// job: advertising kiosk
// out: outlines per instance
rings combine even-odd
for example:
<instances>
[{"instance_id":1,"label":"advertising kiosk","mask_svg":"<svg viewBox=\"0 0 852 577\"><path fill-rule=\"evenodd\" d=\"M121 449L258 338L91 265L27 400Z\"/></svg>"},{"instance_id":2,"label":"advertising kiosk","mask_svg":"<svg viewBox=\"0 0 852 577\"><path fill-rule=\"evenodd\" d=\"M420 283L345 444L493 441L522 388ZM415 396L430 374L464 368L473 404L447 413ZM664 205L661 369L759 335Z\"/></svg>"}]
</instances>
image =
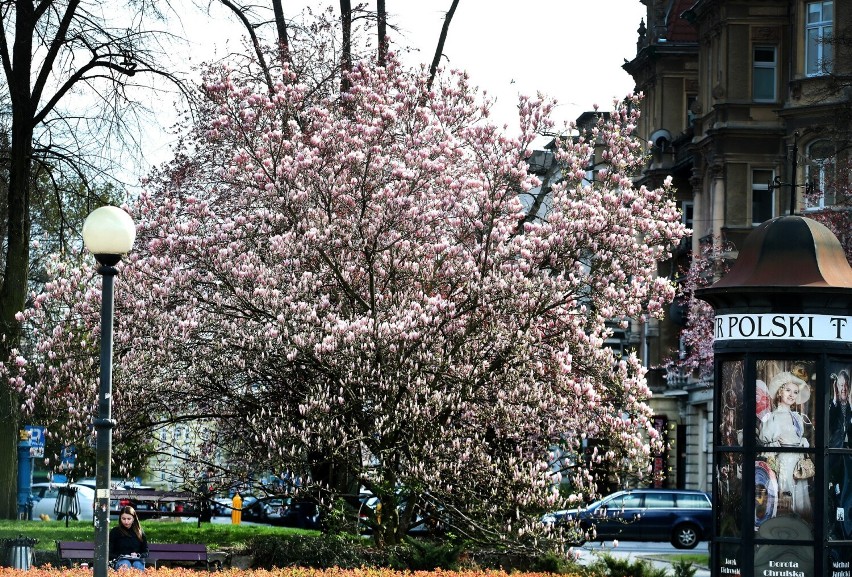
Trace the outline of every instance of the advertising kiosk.
<instances>
[{"instance_id":1,"label":"advertising kiosk","mask_svg":"<svg viewBox=\"0 0 852 577\"><path fill-rule=\"evenodd\" d=\"M715 308L714 342L715 366L713 469L714 534L711 546L711 574L715 576L772 577L852 577L852 381L852 272L837 238L823 225L801 216L783 216L765 222L749 235L730 273L697 295Z\"/></svg>"}]
</instances>

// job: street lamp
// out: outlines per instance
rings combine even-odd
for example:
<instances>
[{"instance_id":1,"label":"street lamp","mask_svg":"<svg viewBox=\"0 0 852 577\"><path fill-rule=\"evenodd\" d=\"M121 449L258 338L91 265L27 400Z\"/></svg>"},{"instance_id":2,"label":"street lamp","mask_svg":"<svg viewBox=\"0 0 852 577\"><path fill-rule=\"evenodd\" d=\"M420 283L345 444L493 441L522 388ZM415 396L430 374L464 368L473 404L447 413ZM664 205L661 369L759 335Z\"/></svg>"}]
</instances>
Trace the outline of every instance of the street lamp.
<instances>
[{"instance_id":1,"label":"street lamp","mask_svg":"<svg viewBox=\"0 0 852 577\"><path fill-rule=\"evenodd\" d=\"M132 247L135 239L135 225L130 216L118 207L104 206L93 211L85 220L82 233L85 246L101 265L97 272L103 277L102 288L100 361L100 376L98 406L98 415L94 422L97 436L96 453L96 489L94 522L95 528L94 577L106 577L108 570L109 548L108 537L110 512L109 508L111 475L112 430L114 423L111 417L113 325L113 308L114 277L118 272L115 266Z\"/></svg>"}]
</instances>

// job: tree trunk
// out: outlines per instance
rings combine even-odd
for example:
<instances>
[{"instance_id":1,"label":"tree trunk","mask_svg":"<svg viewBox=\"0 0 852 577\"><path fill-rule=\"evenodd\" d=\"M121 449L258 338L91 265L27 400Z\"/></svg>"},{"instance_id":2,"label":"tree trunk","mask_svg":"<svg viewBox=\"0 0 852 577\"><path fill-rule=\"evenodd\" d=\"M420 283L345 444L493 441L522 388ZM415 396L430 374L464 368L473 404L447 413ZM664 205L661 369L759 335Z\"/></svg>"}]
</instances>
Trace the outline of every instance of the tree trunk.
<instances>
[{"instance_id":1,"label":"tree trunk","mask_svg":"<svg viewBox=\"0 0 852 577\"><path fill-rule=\"evenodd\" d=\"M0 292L0 327L2 342L0 346L0 358L7 360L12 350L20 347L21 327L15 316L24 309L27 289L27 275L29 264L30 221L29 214L29 176L31 165L32 125L19 113L15 113L13 121L13 128L8 209L8 230L5 271ZM14 518L17 508L9 509L10 505L16 503L16 472L19 404L18 396L5 379L2 385L0 423L0 470L9 472L12 481L7 484L8 477L0 475L0 518ZM28 75L30 71L26 70L22 73Z\"/></svg>"},{"instance_id":2,"label":"tree trunk","mask_svg":"<svg viewBox=\"0 0 852 577\"><path fill-rule=\"evenodd\" d=\"M342 45L341 68L341 93L347 92L350 87L350 82L348 76L352 66L351 41L352 11L350 0L340 0L342 32Z\"/></svg>"},{"instance_id":3,"label":"tree trunk","mask_svg":"<svg viewBox=\"0 0 852 577\"><path fill-rule=\"evenodd\" d=\"M14 316L25 308L29 262L30 224L30 175L32 164L32 147L34 110L30 93L33 23L35 16L32 2L16 2L15 41L12 56L12 74L7 78L12 104L12 133L8 198L8 218L5 268L0 293L0 357L6 362L12 350L19 347L21 336L21 326ZM0 387L0 473L0 518L16 518L17 439L20 426L18 395L4 379Z\"/></svg>"},{"instance_id":4,"label":"tree trunk","mask_svg":"<svg viewBox=\"0 0 852 577\"><path fill-rule=\"evenodd\" d=\"M8 386L3 385L0 391L0 518L7 519L14 519L17 515L16 493L17 481L17 448L18 432L17 423L18 419L17 396Z\"/></svg>"},{"instance_id":5,"label":"tree trunk","mask_svg":"<svg viewBox=\"0 0 852 577\"><path fill-rule=\"evenodd\" d=\"M386 11L385 0L377 0L377 21L378 43L378 65L384 67L386 63L388 49L387 30L387 15Z\"/></svg>"},{"instance_id":6,"label":"tree trunk","mask_svg":"<svg viewBox=\"0 0 852 577\"><path fill-rule=\"evenodd\" d=\"M278 40L278 44L280 52L280 58L282 63L290 63L289 42L287 32L286 22L283 11L281 0L272 0L273 7L277 30Z\"/></svg>"}]
</instances>

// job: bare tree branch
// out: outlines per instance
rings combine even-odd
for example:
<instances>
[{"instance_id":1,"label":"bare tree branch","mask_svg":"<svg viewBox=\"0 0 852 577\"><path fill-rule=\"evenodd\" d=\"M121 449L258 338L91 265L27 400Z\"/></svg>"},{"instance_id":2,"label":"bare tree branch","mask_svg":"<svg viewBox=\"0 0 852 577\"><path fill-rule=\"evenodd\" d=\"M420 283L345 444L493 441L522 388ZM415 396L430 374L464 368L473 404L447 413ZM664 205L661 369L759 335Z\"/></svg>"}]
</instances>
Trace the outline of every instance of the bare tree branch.
<instances>
[{"instance_id":1,"label":"bare tree branch","mask_svg":"<svg viewBox=\"0 0 852 577\"><path fill-rule=\"evenodd\" d=\"M458 4L460 0L453 0L450 8L446 15L439 38L438 44L430 67L429 77L427 83L427 89L431 89L443 52L445 42L448 34L448 30Z\"/></svg>"},{"instance_id":2,"label":"bare tree branch","mask_svg":"<svg viewBox=\"0 0 852 577\"><path fill-rule=\"evenodd\" d=\"M52 72L59 52L67 42L67 33L79 5L79 0L71 0L66 8L59 27L56 31L51 43L32 90L32 96L33 108L35 109L47 82ZM37 20L41 16L37 11L34 15ZM44 1L42 7L49 2Z\"/></svg>"},{"instance_id":3,"label":"bare tree branch","mask_svg":"<svg viewBox=\"0 0 852 577\"><path fill-rule=\"evenodd\" d=\"M254 27L248 19L243 9L242 9L229 0L220 0L221 3L232 11L242 23L252 42L256 57L257 57L269 92L271 93L274 89L268 64L267 64L259 41L254 29Z\"/></svg>"}]
</instances>

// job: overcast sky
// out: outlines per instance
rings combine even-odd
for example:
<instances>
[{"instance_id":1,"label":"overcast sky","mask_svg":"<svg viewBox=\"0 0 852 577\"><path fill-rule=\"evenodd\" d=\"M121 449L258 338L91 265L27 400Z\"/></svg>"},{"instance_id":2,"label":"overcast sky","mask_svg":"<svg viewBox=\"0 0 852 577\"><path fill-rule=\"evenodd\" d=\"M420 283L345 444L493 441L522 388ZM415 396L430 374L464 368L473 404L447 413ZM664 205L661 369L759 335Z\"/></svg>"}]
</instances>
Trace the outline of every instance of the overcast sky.
<instances>
[{"instance_id":1,"label":"overcast sky","mask_svg":"<svg viewBox=\"0 0 852 577\"><path fill-rule=\"evenodd\" d=\"M636 53L637 30L640 20L645 14L645 6L638 0L460 0L444 50L450 66L467 70L474 81L498 98L498 115L512 121L518 94L535 95L539 90L560 101L559 119L573 120L596 103L609 110L613 97L621 98L633 89L632 79L621 67L625 59L632 59ZM411 7L398 14L400 26L410 34L411 44L421 49L427 59L431 60L449 0L410 1ZM387 0L388 10L392 10L393 0Z\"/></svg>"},{"instance_id":2,"label":"overcast sky","mask_svg":"<svg viewBox=\"0 0 852 577\"><path fill-rule=\"evenodd\" d=\"M626 59L632 59L636 53L637 29L646 7L638 0L460 0L444 49L444 66L466 70L475 84L497 98L493 119L514 126L518 94L534 95L540 91L559 100L556 121L573 120L597 103L605 110L611 109L612 98L621 98L633 89L632 79L621 67ZM450 0L385 0L390 22L399 28L393 39L397 45L407 45L417 50L422 62L431 61ZM185 32L195 46L193 61L205 60L205 54L220 56L240 47L240 27L216 26L191 18L184 22ZM307 4L316 7L329 4L308 0L284 0L285 17L295 17ZM168 154L167 140L153 141L149 158L155 162L165 160ZM213 18L226 20L225 12L214 12Z\"/></svg>"}]
</instances>

